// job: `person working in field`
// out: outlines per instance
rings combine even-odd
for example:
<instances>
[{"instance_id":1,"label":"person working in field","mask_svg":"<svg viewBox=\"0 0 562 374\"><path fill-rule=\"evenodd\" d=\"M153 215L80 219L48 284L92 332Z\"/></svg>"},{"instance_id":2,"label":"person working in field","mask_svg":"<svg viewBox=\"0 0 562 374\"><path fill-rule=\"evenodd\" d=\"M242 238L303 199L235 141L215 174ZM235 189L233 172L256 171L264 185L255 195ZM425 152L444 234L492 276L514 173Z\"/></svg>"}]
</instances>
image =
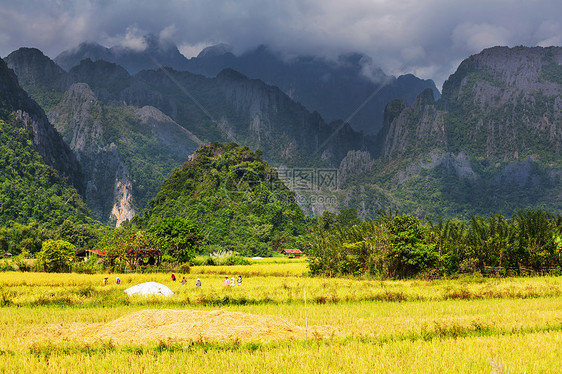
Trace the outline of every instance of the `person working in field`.
<instances>
[{"instance_id":1,"label":"person working in field","mask_svg":"<svg viewBox=\"0 0 562 374\"><path fill-rule=\"evenodd\" d=\"M228 276L226 276L224 281L224 285L227 286L231 285L230 284Z\"/></svg>"},{"instance_id":2,"label":"person working in field","mask_svg":"<svg viewBox=\"0 0 562 374\"><path fill-rule=\"evenodd\" d=\"M103 285L107 285L108 283L108 277L105 277L103 280Z\"/></svg>"},{"instance_id":3,"label":"person working in field","mask_svg":"<svg viewBox=\"0 0 562 374\"><path fill-rule=\"evenodd\" d=\"M240 274L237 279L237 283L239 287L240 286L242 285L242 278Z\"/></svg>"},{"instance_id":4,"label":"person working in field","mask_svg":"<svg viewBox=\"0 0 562 374\"><path fill-rule=\"evenodd\" d=\"M201 283L200 279L197 279L196 283L196 287L201 287Z\"/></svg>"},{"instance_id":5,"label":"person working in field","mask_svg":"<svg viewBox=\"0 0 562 374\"><path fill-rule=\"evenodd\" d=\"M172 281L176 281L176 277L174 273L172 273L171 277Z\"/></svg>"},{"instance_id":6,"label":"person working in field","mask_svg":"<svg viewBox=\"0 0 562 374\"><path fill-rule=\"evenodd\" d=\"M182 282L181 280L182 285L184 285L188 282L187 281L184 275L182 278Z\"/></svg>"},{"instance_id":7,"label":"person working in field","mask_svg":"<svg viewBox=\"0 0 562 374\"><path fill-rule=\"evenodd\" d=\"M121 284L121 281L119 277L117 277L116 280L116 284L119 285Z\"/></svg>"}]
</instances>

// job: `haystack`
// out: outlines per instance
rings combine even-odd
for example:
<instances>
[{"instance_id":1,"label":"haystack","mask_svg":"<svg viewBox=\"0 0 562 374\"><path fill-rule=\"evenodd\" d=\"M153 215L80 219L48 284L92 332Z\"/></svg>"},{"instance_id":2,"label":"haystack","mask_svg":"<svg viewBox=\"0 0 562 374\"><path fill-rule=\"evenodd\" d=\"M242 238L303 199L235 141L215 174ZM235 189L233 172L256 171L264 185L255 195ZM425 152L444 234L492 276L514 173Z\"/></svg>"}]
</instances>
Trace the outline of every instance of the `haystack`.
<instances>
[{"instance_id":1,"label":"haystack","mask_svg":"<svg viewBox=\"0 0 562 374\"><path fill-rule=\"evenodd\" d=\"M130 296L136 294L147 296L153 295L164 296L172 296L173 292L166 286L162 284L155 282L144 282L146 283L139 284L129 288L124 291L126 293Z\"/></svg>"},{"instance_id":2,"label":"haystack","mask_svg":"<svg viewBox=\"0 0 562 374\"><path fill-rule=\"evenodd\" d=\"M144 310L127 315L108 323L100 324L76 324L63 331L59 330L56 335L66 340L80 340L90 343L110 341L117 344L129 343L138 344L166 341L173 342L189 342L200 341L204 342L219 341L260 341L305 340L305 329L273 316L266 316L220 310L208 311L184 310ZM309 337L320 338L330 333L311 326L308 331Z\"/></svg>"}]
</instances>

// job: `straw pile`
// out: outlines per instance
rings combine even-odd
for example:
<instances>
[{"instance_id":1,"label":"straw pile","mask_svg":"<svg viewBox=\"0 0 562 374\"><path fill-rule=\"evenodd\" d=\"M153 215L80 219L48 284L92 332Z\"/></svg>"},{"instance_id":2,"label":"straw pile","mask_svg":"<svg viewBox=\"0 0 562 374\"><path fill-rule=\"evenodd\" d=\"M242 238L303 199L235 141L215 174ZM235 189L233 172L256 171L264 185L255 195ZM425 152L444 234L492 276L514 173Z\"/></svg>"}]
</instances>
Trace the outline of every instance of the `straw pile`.
<instances>
[{"instance_id":1,"label":"straw pile","mask_svg":"<svg viewBox=\"0 0 562 374\"><path fill-rule=\"evenodd\" d=\"M265 316L219 310L211 311L179 310L167 310L145 310L127 315L105 324L74 324L70 328L51 330L51 336L55 335L66 340L80 340L89 343L110 341L117 344L128 343L140 344L144 343L165 341L169 342L218 341L256 341L305 340L305 329L273 316ZM316 328L309 328L308 336L318 339L329 334Z\"/></svg>"}]
</instances>

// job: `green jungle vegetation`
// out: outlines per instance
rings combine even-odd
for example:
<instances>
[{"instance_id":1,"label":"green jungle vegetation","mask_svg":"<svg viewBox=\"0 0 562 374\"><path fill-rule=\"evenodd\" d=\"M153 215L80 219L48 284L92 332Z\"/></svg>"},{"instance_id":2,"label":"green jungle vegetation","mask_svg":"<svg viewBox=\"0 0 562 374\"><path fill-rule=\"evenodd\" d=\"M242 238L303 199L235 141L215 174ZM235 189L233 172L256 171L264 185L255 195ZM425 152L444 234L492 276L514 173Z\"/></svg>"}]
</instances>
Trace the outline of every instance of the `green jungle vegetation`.
<instances>
[{"instance_id":1,"label":"green jungle vegetation","mask_svg":"<svg viewBox=\"0 0 562 374\"><path fill-rule=\"evenodd\" d=\"M522 210L509 219L499 214L489 218L473 217L467 222L454 219L446 221L441 220L435 224L430 221L425 225L416 217L409 215L394 216L384 213L377 219L348 226L337 224L327 228L318 226L312 230L309 245L310 270L312 274L332 276L350 275L359 276L371 275L377 278L407 278L411 277L434 278L462 273L478 273L497 276L514 275L525 275L531 273L562 275L562 216L555 217L541 210Z\"/></svg>"},{"instance_id":2,"label":"green jungle vegetation","mask_svg":"<svg viewBox=\"0 0 562 374\"><path fill-rule=\"evenodd\" d=\"M46 113L51 109L57 105L63 97L63 93L54 89L47 87L28 84L29 85L22 85L22 86L31 98L37 102Z\"/></svg>"},{"instance_id":3,"label":"green jungle vegetation","mask_svg":"<svg viewBox=\"0 0 562 374\"><path fill-rule=\"evenodd\" d=\"M63 223L67 219L77 223L85 223L90 221L88 209L75 189L67 184L54 169L46 165L32 145L31 135L28 130L12 125L13 121L0 119L0 226L6 226L14 223L23 224L28 224L32 222L40 222L45 228L53 228Z\"/></svg>"},{"instance_id":4,"label":"green jungle vegetation","mask_svg":"<svg viewBox=\"0 0 562 374\"><path fill-rule=\"evenodd\" d=\"M340 214L327 212L315 219L307 218L295 201L296 197L279 179L275 170L261 159L261 153L233 143L212 143L201 148L166 180L156 198L151 201L144 214L118 228L105 227L87 217L87 210L75 190L67 186L54 170L44 165L30 143L28 131L1 121L2 157L5 170L2 174L2 207L0 235L0 252L18 255L13 260L2 263L1 269L92 272L125 269L141 271L155 265L188 270L190 264L245 264L244 256L271 256L286 248L301 248L308 256L310 274L315 275L385 278L431 278L466 273L514 275L529 273L561 274L562 220L542 210L519 211L507 218L500 214L485 218L473 216L463 221L456 219L423 222L414 216L386 214L379 210L377 219L361 222L355 209L342 210ZM85 249L93 249L107 253L102 262L93 255L88 261L77 262L74 253ZM161 264L150 263L142 253L156 248L162 252ZM24 259L34 257L38 260L30 263Z\"/></svg>"},{"instance_id":5,"label":"green jungle vegetation","mask_svg":"<svg viewBox=\"0 0 562 374\"><path fill-rule=\"evenodd\" d=\"M182 169L176 169L164 183L161 190L145 212L143 218L133 219L133 223L146 229L166 218L179 218L191 220L199 227L204 238L203 244L209 251L220 250L231 250L246 256L253 255L268 255L289 245L296 245L298 237L304 233L306 224L305 216L295 200L295 194L280 181L275 170L261 159L261 151L252 152L248 147L243 147L233 143L211 143L210 145L200 148L189 161L183 164Z\"/></svg>"},{"instance_id":6,"label":"green jungle vegetation","mask_svg":"<svg viewBox=\"0 0 562 374\"><path fill-rule=\"evenodd\" d=\"M449 173L442 165L432 170L422 171L420 175L412 178L393 194L395 201L400 201L400 211L411 212L416 216L436 220L440 217L468 220L473 216L489 216L491 211L507 216L511 216L517 213L521 206L532 207L532 209L542 209L546 211L558 211L557 207L561 203L558 196L558 187L553 183L521 186L516 183L500 183L494 180L496 167L487 167L482 175L488 176L476 181L463 179ZM535 170L538 175L547 174L541 170ZM547 180L546 175L543 180Z\"/></svg>"},{"instance_id":7,"label":"green jungle vegetation","mask_svg":"<svg viewBox=\"0 0 562 374\"><path fill-rule=\"evenodd\" d=\"M378 219L361 222L353 208L339 214L327 213L302 225L306 233L289 239L296 241L307 256L309 274L313 276L344 277L357 277L367 279L424 279L453 278L463 274L476 274L480 276L503 277L538 275L562 276L562 216L553 216L541 210L522 210L510 218L498 214L488 218L472 217L469 221L451 220L425 223L410 215L396 215L380 212ZM0 250L20 254L12 259L0 261L0 271L48 271L88 273L135 271L142 272L157 268L161 271L181 271L188 274L192 265L250 265L249 261L233 251L208 252L225 247L205 244L208 239L201 229L190 220L179 218L165 218L141 230L134 222L124 227L114 228L78 225L66 220L58 229L48 230L33 224L28 225L14 224L0 229ZM87 261L78 260L74 253L87 247L106 253L106 257L91 256ZM162 250L162 263L152 263L142 254L154 248ZM274 243L266 253L272 256ZM255 254L246 250L246 257Z\"/></svg>"},{"instance_id":8,"label":"green jungle vegetation","mask_svg":"<svg viewBox=\"0 0 562 374\"><path fill-rule=\"evenodd\" d=\"M493 72L479 69L467 59L445 84L442 100L434 102L424 95L419 100L432 113L439 109L446 125L447 146L444 152L467 152L472 168L481 177L476 180L458 178L445 166L422 170L402 184L397 184L394 177L397 171L427 160L434 139L423 138L418 144L412 131L410 141L398 159L376 161L372 171L348 179L343 190L335 192L339 201L347 201L350 206L365 206L373 221L359 222L349 210L337 215L327 213L316 219L307 219L295 202L295 196L277 177L275 170L261 160L262 152L233 144L215 143L205 147L166 180L157 196L150 202L168 173L162 165L178 164L184 160L161 160L157 149L151 147L147 129L139 128L127 108L104 107L98 118L107 123L104 142L117 142L135 181L135 206L148 206L144 213L118 229L102 228L87 219L87 210L74 191L58 184L63 182L51 168L35 165L41 163L23 130L10 127L2 130L3 163L0 223L0 246L16 254L35 257L47 239L64 240L80 248L92 248L112 252L110 266L137 266L128 262L127 253L154 247L160 248L167 262L193 263L197 255L226 251L245 255L270 255L283 248L299 247L309 252L312 274L387 277L444 276L466 271L484 272L491 267L506 275L526 271L557 271L561 219L547 213L561 211L559 153L554 152L545 129L538 126L530 131L522 121L511 123L514 135L489 125L505 123L506 113L512 118L527 118L533 124L538 116L555 117L555 99L534 92L531 101L520 95L513 102L484 109L475 104L477 88L483 84L505 90L504 82ZM241 124L245 119L216 94L220 81L208 86L205 78L174 72L165 77L155 72L145 72L136 77L156 92L167 91L163 112L171 112L178 97L185 100L185 92L178 88L174 78L191 91L200 93L199 99L219 117L228 117L243 140L252 136ZM197 108L197 103L188 100L174 117L196 123L203 138L209 139L220 133L213 119ZM92 69L88 84L111 88L112 96L128 85L131 78L124 73L112 89L110 80L100 81L99 76L115 68L108 65L97 71L95 64L84 64L83 69ZM523 184L501 177L506 167L531 158L531 179ZM552 59L543 65L540 80L560 83L560 68ZM317 159L306 159L306 152L297 149L290 162L316 165ZM439 241L441 226L461 232L454 239ZM46 108L53 105L46 88L38 88L35 94L44 93L41 102ZM280 115L271 121L288 125L296 123L291 115ZM21 189L29 176L38 187L31 194ZM228 71L221 79L232 83L245 78ZM389 109L389 116L397 116L405 108L397 102ZM388 216L375 213L388 208L410 215ZM421 112L412 111L407 126L420 122ZM538 222L545 227L530 234L522 229ZM276 141L268 146L274 148L287 142L273 135ZM59 233L58 229L66 224L67 233ZM399 238L403 234L411 238L404 243ZM466 77L464 89L455 91ZM526 211L518 211L520 206L531 207ZM190 239L181 242L180 233ZM322 253L330 254L326 264ZM22 159L26 168L17 166Z\"/></svg>"}]
</instances>

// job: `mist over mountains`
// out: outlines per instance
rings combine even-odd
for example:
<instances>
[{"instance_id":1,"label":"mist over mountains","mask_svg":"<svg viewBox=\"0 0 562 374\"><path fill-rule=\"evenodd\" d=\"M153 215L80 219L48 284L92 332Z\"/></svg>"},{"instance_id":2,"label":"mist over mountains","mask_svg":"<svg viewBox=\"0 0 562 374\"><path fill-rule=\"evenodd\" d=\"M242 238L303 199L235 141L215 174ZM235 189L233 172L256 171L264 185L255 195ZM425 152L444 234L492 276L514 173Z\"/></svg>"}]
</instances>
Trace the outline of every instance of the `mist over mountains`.
<instances>
[{"instance_id":1,"label":"mist over mountains","mask_svg":"<svg viewBox=\"0 0 562 374\"><path fill-rule=\"evenodd\" d=\"M205 48L195 57L188 59L181 54L176 46L153 35L145 35L143 39L144 49L134 49L121 46L106 48L96 43L83 43L74 49L62 52L53 60L60 66L69 71L87 57L93 61L102 60L115 63L123 67L132 75L142 70L149 70L164 66L183 71L214 77L223 69L230 68L252 78L259 79L280 89L294 100L302 104L310 111L317 111L329 122L336 120L347 120L356 131L362 131L366 134L373 134L380 130L385 105L390 101L396 99L403 99L411 104L417 95L427 88L433 89L436 99L441 95L432 81L420 79L410 74L397 77L389 76L376 66L370 57L359 54L352 54L341 56L335 61L313 56L304 56L287 59L263 45L237 56L232 53L229 45L221 44Z\"/></svg>"}]
</instances>

